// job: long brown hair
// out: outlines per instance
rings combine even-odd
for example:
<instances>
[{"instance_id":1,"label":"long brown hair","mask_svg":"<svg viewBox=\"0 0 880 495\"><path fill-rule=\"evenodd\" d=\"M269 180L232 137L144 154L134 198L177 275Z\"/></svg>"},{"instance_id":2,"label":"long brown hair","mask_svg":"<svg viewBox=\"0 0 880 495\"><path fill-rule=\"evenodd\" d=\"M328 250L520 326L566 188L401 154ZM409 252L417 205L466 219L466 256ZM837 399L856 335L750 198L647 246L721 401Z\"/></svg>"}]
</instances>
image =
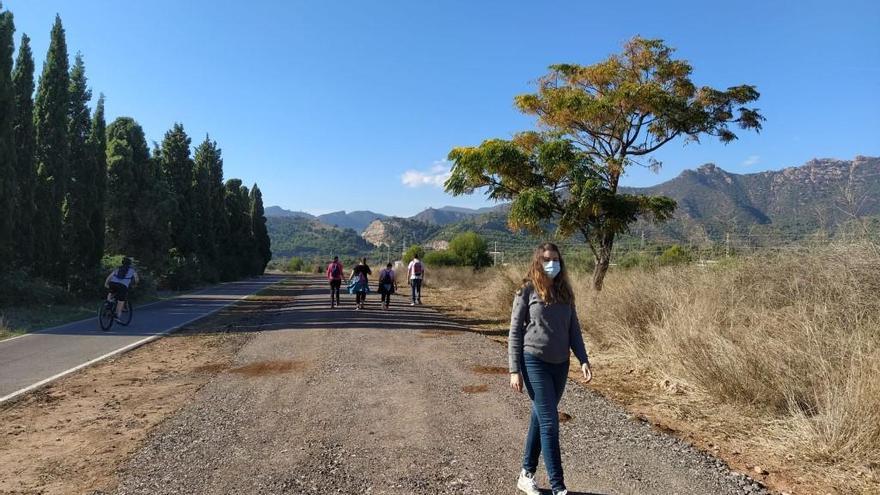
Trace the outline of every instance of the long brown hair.
<instances>
[{"instance_id":1,"label":"long brown hair","mask_svg":"<svg viewBox=\"0 0 880 495\"><path fill-rule=\"evenodd\" d=\"M567 304L574 304L574 294L569 280L565 262L557 245L547 242L539 245L535 251L523 285L531 283L537 292L542 301L548 304L558 303ZM544 251L554 251L559 255L560 271L556 277L551 279L544 271L543 264Z\"/></svg>"}]
</instances>

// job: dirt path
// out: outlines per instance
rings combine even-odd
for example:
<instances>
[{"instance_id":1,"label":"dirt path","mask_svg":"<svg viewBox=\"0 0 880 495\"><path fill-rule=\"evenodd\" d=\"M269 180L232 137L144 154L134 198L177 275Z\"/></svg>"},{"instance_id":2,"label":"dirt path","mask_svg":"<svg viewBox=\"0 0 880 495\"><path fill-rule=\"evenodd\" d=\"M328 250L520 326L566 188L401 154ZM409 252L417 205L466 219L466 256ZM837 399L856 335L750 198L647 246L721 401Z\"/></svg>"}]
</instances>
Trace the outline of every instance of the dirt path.
<instances>
[{"instance_id":1,"label":"dirt path","mask_svg":"<svg viewBox=\"0 0 880 495\"><path fill-rule=\"evenodd\" d=\"M233 360L182 409L158 428L121 470L118 494L263 493L409 493L428 494L453 493L512 494L529 412L528 398L508 390L505 349L480 335L466 331L427 308L403 306L401 297L390 313L379 310L374 296L367 311L354 312L352 306L329 310L322 283L310 288L254 327L261 332L248 341ZM647 426L578 384L570 381L561 409L570 419L562 425L563 461L571 494L712 494L761 493L761 489L717 461ZM539 470L542 486L547 486L543 466Z\"/></svg>"}]
</instances>

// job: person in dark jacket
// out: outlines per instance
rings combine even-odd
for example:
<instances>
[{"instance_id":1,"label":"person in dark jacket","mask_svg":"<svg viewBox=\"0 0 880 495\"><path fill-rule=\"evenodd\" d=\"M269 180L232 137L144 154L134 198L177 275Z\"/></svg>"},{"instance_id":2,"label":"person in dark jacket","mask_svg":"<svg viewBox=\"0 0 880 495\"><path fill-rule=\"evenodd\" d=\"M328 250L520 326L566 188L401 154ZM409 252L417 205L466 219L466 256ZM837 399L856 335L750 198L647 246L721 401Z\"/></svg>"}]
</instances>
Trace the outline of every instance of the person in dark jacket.
<instances>
[{"instance_id":1,"label":"person in dark jacket","mask_svg":"<svg viewBox=\"0 0 880 495\"><path fill-rule=\"evenodd\" d=\"M526 437L521 471L517 481L517 488L530 495L540 493L534 478L539 459L542 452L553 495L566 495L559 440L559 423L557 406L563 394L568 375L570 350L574 352L584 377L588 383L592 375L575 307L574 296L559 248L553 243L544 243L537 248L522 287L515 296L512 312L508 344L510 383L512 389L522 393L524 385L532 402L530 425Z\"/></svg>"}]
</instances>

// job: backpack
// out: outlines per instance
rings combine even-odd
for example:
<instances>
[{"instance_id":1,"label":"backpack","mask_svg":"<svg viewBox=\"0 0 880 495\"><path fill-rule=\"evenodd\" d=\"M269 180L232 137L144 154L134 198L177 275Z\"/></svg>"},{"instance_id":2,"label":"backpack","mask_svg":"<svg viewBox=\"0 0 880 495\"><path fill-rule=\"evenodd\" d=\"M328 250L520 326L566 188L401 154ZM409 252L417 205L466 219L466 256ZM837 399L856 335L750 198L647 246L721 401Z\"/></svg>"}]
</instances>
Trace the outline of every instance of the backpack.
<instances>
[{"instance_id":1,"label":"backpack","mask_svg":"<svg viewBox=\"0 0 880 495\"><path fill-rule=\"evenodd\" d=\"M131 268L126 266L121 266L116 270L115 275L115 277L122 280L126 279L129 272Z\"/></svg>"},{"instance_id":2,"label":"backpack","mask_svg":"<svg viewBox=\"0 0 880 495\"><path fill-rule=\"evenodd\" d=\"M391 272L385 269L382 273L381 280L380 278L380 283L385 284L391 284L392 282Z\"/></svg>"},{"instance_id":3,"label":"backpack","mask_svg":"<svg viewBox=\"0 0 880 495\"><path fill-rule=\"evenodd\" d=\"M340 278L341 273L340 272L340 268L338 263L332 263L331 266L330 272L332 278L336 279Z\"/></svg>"},{"instance_id":4,"label":"backpack","mask_svg":"<svg viewBox=\"0 0 880 495\"><path fill-rule=\"evenodd\" d=\"M416 276L421 276L423 272L422 262L418 261L413 266L413 274Z\"/></svg>"}]
</instances>

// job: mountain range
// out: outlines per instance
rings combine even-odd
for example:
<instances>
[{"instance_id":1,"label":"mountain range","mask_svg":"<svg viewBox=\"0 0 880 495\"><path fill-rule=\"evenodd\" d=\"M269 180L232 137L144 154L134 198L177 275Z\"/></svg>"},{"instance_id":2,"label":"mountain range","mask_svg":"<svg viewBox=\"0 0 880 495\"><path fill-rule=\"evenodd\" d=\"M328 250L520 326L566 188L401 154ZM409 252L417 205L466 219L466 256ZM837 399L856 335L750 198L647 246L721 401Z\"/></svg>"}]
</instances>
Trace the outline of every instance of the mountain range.
<instances>
[{"instance_id":1,"label":"mountain range","mask_svg":"<svg viewBox=\"0 0 880 495\"><path fill-rule=\"evenodd\" d=\"M749 174L730 173L711 163L692 170L686 170L673 179L651 187L620 189L624 193L666 196L676 200L678 205L674 219L659 225L639 221L631 230L659 243L720 241L729 234L773 236L777 239L795 239L817 231L832 232L841 225L856 218L880 216L880 157L856 156L853 160L814 159L801 166ZM377 247L417 243L440 248L457 233L474 230L491 242L496 241L508 247L533 245L535 240L524 234L509 232L506 223L506 204L492 207L473 209L455 207L429 208L409 218L393 217L370 211L337 212L316 216L274 207L265 208L275 256L309 255L330 250L353 255L364 254ZM300 239L291 243L290 235Z\"/></svg>"}]
</instances>

